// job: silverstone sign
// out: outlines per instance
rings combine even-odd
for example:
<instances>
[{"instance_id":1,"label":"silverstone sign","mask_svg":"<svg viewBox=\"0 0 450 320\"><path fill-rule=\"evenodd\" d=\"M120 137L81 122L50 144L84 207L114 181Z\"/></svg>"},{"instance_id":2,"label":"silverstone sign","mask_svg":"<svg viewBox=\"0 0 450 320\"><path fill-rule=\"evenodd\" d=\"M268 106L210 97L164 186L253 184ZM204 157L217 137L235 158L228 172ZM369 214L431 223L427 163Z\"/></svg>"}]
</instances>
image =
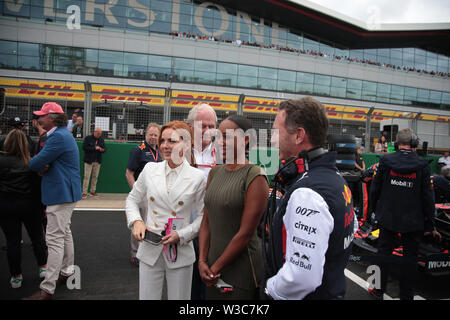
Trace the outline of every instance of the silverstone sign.
<instances>
[{"instance_id":1,"label":"silverstone sign","mask_svg":"<svg viewBox=\"0 0 450 320\"><path fill-rule=\"evenodd\" d=\"M272 22L270 25L261 18L250 17L247 13L237 10L232 14L222 5L208 1L200 4L182 0L92 0L39 0L31 2L24 0L4 0L2 9L3 15L41 19L62 20L74 18L73 14L79 13L80 24L109 27L140 29L144 31L148 30L156 32L189 32L195 35L212 36L231 40L238 39L256 43L279 44L279 39L287 30L279 26L276 22Z\"/></svg>"}]
</instances>

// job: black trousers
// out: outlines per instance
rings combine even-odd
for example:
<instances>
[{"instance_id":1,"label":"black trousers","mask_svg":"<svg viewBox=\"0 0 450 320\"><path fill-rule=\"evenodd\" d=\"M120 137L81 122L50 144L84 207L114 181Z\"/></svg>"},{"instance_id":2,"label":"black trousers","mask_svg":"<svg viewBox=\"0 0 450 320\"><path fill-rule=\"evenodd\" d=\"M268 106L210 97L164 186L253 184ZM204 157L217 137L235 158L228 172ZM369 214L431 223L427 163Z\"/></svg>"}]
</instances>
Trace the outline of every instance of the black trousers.
<instances>
[{"instance_id":1,"label":"black trousers","mask_svg":"<svg viewBox=\"0 0 450 320\"><path fill-rule=\"evenodd\" d=\"M23 223L31 240L34 253L38 266L46 265L47 259L47 248L45 240L45 233L42 222L42 212L39 206L32 197L15 197L0 195L0 207L2 208L0 214L0 226L4 233L6 238L8 263L11 276L17 276L22 273L21 264L21 251L22 229L22 223Z\"/></svg>"},{"instance_id":2,"label":"black trousers","mask_svg":"<svg viewBox=\"0 0 450 320\"><path fill-rule=\"evenodd\" d=\"M417 258L419 242L423 235L423 231L405 233L401 233L400 241L403 247L403 257L397 257L391 255L398 241L398 232L391 231L384 228L380 228L380 234L378 242L378 250L379 256L383 258L380 263L381 279L381 291L386 292L388 278L393 264L397 264L401 267L400 282L400 300L412 300L414 296L414 290L417 273Z\"/></svg>"},{"instance_id":3,"label":"black trousers","mask_svg":"<svg viewBox=\"0 0 450 320\"><path fill-rule=\"evenodd\" d=\"M202 280L198 269L199 250L198 237L197 237L193 240L195 255L196 255L196 259L193 266L192 286L191 289L191 300L205 300L205 285Z\"/></svg>"}]
</instances>

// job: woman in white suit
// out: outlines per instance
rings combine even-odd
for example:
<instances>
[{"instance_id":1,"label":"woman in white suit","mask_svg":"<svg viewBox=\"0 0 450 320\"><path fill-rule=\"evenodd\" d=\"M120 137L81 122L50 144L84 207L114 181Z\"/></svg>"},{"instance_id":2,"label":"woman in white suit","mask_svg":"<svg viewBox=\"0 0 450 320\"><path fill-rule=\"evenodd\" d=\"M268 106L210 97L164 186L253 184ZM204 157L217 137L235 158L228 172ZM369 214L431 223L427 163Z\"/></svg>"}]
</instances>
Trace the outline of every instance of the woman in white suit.
<instances>
[{"instance_id":1,"label":"woman in white suit","mask_svg":"<svg viewBox=\"0 0 450 320\"><path fill-rule=\"evenodd\" d=\"M165 160L161 162L150 162L144 168L128 196L126 202L127 223L134 236L140 243L137 256L140 262L139 273L139 300L160 300L162 295L163 281L167 280L167 294L169 300L186 300L190 299L193 266L195 255L192 241L198 234L203 214L206 179L202 171L190 165L186 158L192 159L191 150L192 133L190 127L182 121L172 121L162 127L159 142L159 148ZM163 237L161 243L157 245L144 241L145 230L160 234L170 218L183 218L182 228ZM145 223L139 212L139 204L146 199L148 204L147 218ZM165 249L170 246L177 249L175 262ZM191 210L197 211L197 218L190 222Z\"/></svg>"}]
</instances>

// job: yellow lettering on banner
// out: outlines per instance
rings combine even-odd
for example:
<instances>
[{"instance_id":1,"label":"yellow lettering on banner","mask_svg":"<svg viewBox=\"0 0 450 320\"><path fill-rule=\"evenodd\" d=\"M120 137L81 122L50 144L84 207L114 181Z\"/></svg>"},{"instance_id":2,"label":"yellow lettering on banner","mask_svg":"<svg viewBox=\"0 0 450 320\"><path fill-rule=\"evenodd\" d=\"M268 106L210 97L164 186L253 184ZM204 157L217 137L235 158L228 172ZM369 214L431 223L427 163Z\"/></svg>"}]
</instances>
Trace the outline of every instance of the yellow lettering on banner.
<instances>
[{"instance_id":1,"label":"yellow lettering on banner","mask_svg":"<svg viewBox=\"0 0 450 320\"><path fill-rule=\"evenodd\" d=\"M129 0L129 6L138 11L142 13L146 16L146 20L143 22L138 22L134 21L129 18L127 19L127 23L133 26L138 27L147 27L153 24L155 17L154 13L148 8L137 2L137 0Z\"/></svg>"},{"instance_id":2,"label":"yellow lettering on banner","mask_svg":"<svg viewBox=\"0 0 450 320\"><path fill-rule=\"evenodd\" d=\"M99 4L95 3L95 0L87 0L86 5L86 12L85 19L89 21L94 21L94 13L95 9L98 9L104 12L105 16L107 19L109 23L118 24L118 22L111 11L111 8L115 6L117 4L118 0L110 0L106 3L102 4L104 3Z\"/></svg>"}]
</instances>

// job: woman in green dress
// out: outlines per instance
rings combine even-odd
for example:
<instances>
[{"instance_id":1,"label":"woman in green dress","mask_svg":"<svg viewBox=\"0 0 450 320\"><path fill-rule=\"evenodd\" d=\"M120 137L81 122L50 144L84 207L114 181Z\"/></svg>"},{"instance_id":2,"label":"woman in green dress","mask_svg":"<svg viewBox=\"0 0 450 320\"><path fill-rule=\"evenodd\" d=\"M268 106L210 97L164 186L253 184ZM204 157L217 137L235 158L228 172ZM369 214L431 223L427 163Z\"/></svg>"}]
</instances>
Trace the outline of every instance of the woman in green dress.
<instances>
[{"instance_id":1,"label":"woman in green dress","mask_svg":"<svg viewBox=\"0 0 450 320\"><path fill-rule=\"evenodd\" d=\"M250 121L242 116L233 115L223 120L219 126L220 137L218 142L222 147L222 153L224 164L215 166L209 173L205 198L205 210L199 233L199 272L206 285L206 299L210 300L227 299L258 299L258 287L263 271L262 248L260 240L257 236L256 232L259 221L265 209L269 190L266 173L258 166L250 163L245 156L249 143L248 130L252 128ZM223 293L215 287L218 280L225 282L233 287L233 292Z\"/></svg>"}]
</instances>

